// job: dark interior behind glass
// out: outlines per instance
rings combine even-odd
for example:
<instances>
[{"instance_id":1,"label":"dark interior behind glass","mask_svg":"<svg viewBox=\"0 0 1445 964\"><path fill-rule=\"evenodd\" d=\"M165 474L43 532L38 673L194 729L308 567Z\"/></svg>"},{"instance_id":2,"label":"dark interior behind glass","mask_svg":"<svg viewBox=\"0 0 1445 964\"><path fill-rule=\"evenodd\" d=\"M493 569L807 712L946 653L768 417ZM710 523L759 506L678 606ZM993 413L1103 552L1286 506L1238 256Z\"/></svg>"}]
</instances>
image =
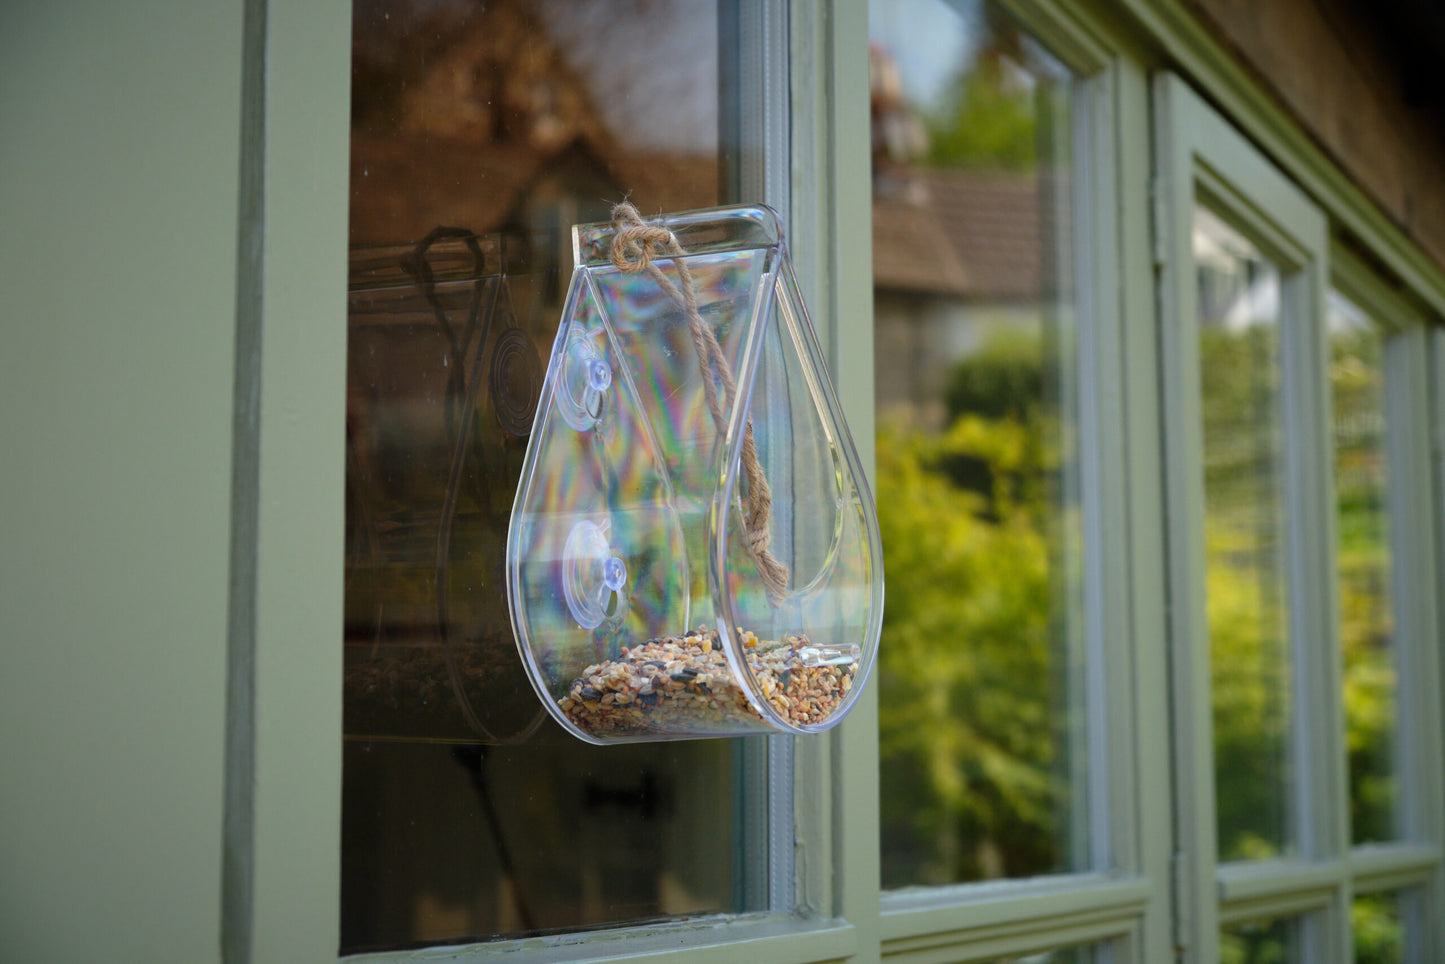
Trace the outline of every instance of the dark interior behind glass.
<instances>
[{"instance_id":1,"label":"dark interior behind glass","mask_svg":"<svg viewBox=\"0 0 1445 964\"><path fill-rule=\"evenodd\" d=\"M628 2L357 0L354 7L347 442L342 952L613 925L686 914L746 911L767 905L755 858L762 793L745 791L743 776L761 751L755 741L703 741L597 748L564 735L546 714L522 672L509 621L503 576L506 534L520 468L571 269L570 226L607 217L611 205L628 196L646 215L736 201L740 162L736 154L737 5L713 0L632 0Z\"/></svg>"}]
</instances>

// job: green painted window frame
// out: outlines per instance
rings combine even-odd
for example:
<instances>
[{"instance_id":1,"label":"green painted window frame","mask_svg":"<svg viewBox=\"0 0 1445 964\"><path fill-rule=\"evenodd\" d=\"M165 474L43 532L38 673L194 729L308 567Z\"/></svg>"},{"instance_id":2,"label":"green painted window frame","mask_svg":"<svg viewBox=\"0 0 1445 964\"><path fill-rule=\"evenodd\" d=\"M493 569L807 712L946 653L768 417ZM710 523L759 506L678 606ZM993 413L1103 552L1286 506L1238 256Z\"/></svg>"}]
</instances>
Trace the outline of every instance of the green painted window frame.
<instances>
[{"instance_id":1,"label":"green painted window frame","mask_svg":"<svg viewBox=\"0 0 1445 964\"><path fill-rule=\"evenodd\" d=\"M1157 218L1161 227L1161 372L1165 385L1165 433L1170 451L1167 480L1172 610L1178 830L1182 869L1176 884L1191 914L1179 922L1186 960L1213 961L1219 927L1268 917L1299 915L1306 921L1301 952L1311 961L1349 961L1351 944L1349 910L1354 895L1413 886L1432 907L1440 901L1440 708L1435 516L1431 502L1430 431L1425 314L1390 290L1340 244L1331 244L1323 211L1177 76L1164 74L1155 83L1160 180ZM1215 856L1208 652L1202 605L1202 475L1199 465L1198 359L1189 225L1194 203L1202 195L1251 230L1294 282L1295 315L1283 321L1287 474L1291 509L1287 533L1292 603L1291 646L1295 660L1296 777L1301 787L1296 814L1300 854L1286 859L1219 865ZM1331 283L1378 319L1392 319L1386 331L1387 416L1393 429L1387 455L1392 467L1392 500L1413 524L1395 533L1401 679L1399 729L1406 736L1400 761L1404 826L1400 843L1349 847L1334 538L1335 512L1327 348L1324 338L1324 288ZM1417 911L1408 919L1418 960L1439 956L1439 921Z\"/></svg>"},{"instance_id":2,"label":"green painted window frame","mask_svg":"<svg viewBox=\"0 0 1445 964\"><path fill-rule=\"evenodd\" d=\"M1322 212L1178 76L1163 72L1154 81L1158 183L1156 200L1160 263L1161 347L1170 615L1176 816L1180 902L1192 910L1178 925L1186 961L1215 961L1220 925L1287 914L1310 914L1302 936L1310 960L1333 961L1349 926L1338 895L1343 882L1343 727L1338 699L1340 671L1335 615L1333 466L1328 453L1328 406L1323 326L1328 250L1326 221ZM1282 529L1290 618L1286 629L1293 676L1291 772L1284 775L1296 788L1291 812L1297 855L1272 860L1220 865L1217 858L1210 650L1205 606L1204 487L1200 360L1192 231L1195 206L1207 199L1210 207L1244 231L1280 269L1284 516Z\"/></svg>"},{"instance_id":3,"label":"green painted window frame","mask_svg":"<svg viewBox=\"0 0 1445 964\"><path fill-rule=\"evenodd\" d=\"M913 896L879 893L876 694L866 694L848 721L824 738L795 744L791 761L795 905L803 912L354 958L367 961L486 960L625 960L660 955L700 961L975 960L1107 939L1117 962L1170 960L1175 946L1172 882L1181 888L1184 931L1217 932L1216 876L1175 862L1169 779L1172 751L1161 723L1170 713L1163 533L1166 511L1155 268L1169 269L1154 244L1151 139L1168 128L1151 114L1150 70L1172 62L1204 90L1340 230L1346 230L1403 281L1429 321L1445 312L1445 277L1372 206L1174 0L1009 0L1010 9L1097 88L1092 178L1106 202L1094 206L1100 266L1097 341L1087 351L1088 419L1097 451L1095 509L1103 532L1096 563L1109 574L1097 586L1106 706L1108 852L1093 873ZM350 4L339 0L286 4L247 0L242 134L237 415L237 528L233 561L222 945L231 961L335 959L339 929L341 668L340 661L343 438ZM862 456L872 465L867 28L863 5L786 0L791 163L765 175L769 193L786 179L799 273ZM1429 908L1441 907L1440 826L1422 818L1414 851L1336 850L1323 875L1225 880L1226 911L1308 894L1339 908L1350 894L1408 883L1426 888ZM1409 452L1435 527L1419 561L1436 577L1445 570L1445 453L1445 332L1421 325L1409 337L1410 410L1430 409L1414 430L1432 439ZM1440 814L1444 779L1438 740L1418 743L1420 813ZM1432 673L1417 680L1422 724L1433 713L1438 734L1442 680L1438 647ZM1441 625L1445 593L1436 591L1417 617ZM1431 913L1435 947L1443 915Z\"/></svg>"},{"instance_id":4,"label":"green painted window frame","mask_svg":"<svg viewBox=\"0 0 1445 964\"><path fill-rule=\"evenodd\" d=\"M1104 959L1121 963L1163 960L1170 952L1168 875L1168 794L1154 776L1168 769L1168 746L1149 737L1148 714L1166 711L1156 699L1166 669L1160 655L1144 644L1161 611L1144 602L1159 571L1148 533L1157 531L1157 481L1143 465L1157 465L1157 427L1148 422L1152 389L1152 348L1147 340L1154 324L1149 238L1148 78L1142 66L1106 20L1087 8L1030 0L1004 0L1002 5L1077 76L1083 109L1076 118L1077 188L1086 193L1087 218L1075 242L1091 260L1088 283L1081 291L1077 382L1084 517L1084 610L1090 786L1086 789L1092 842L1088 869L1080 873L883 893L881 954L890 961L987 960L1083 944L1107 947ZM871 326L844 340L872 342Z\"/></svg>"},{"instance_id":5,"label":"green painted window frame","mask_svg":"<svg viewBox=\"0 0 1445 964\"><path fill-rule=\"evenodd\" d=\"M1430 342L1440 334L1416 299L1388 283L1347 245L1336 242L1331 252L1332 286L1362 309L1384 334L1384 381L1392 514L1410 523L1392 527L1392 587L1396 617L1397 713L1395 723L1399 740L1395 762L1400 781L1400 827L1397 841L1353 846L1347 856L1349 897L1388 891L1413 890L1422 896L1403 908L1411 960L1436 960L1445 946L1445 921L1422 908L1439 907L1445 896L1445 777L1445 733L1442 729L1440 675L1441 671L1438 549L1441 518L1432 483L1432 442Z\"/></svg>"}]
</instances>

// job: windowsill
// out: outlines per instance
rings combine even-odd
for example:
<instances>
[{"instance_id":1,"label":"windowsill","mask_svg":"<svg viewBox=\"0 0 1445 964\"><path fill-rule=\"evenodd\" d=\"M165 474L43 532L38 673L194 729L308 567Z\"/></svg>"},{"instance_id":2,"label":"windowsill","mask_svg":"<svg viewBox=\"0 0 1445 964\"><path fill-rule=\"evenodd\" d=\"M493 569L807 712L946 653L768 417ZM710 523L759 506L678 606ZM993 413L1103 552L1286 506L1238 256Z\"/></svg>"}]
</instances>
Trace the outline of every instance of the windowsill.
<instances>
[{"instance_id":1,"label":"windowsill","mask_svg":"<svg viewBox=\"0 0 1445 964\"><path fill-rule=\"evenodd\" d=\"M618 961L686 953L689 964L698 964L745 959L766 960L773 964L796 964L847 957L857 952L858 942L855 926L840 919L804 919L783 915L711 916L653 926L593 932L580 932L515 940L354 955L341 959L348 964L417 964L444 961L462 962L507 959L523 953L529 963Z\"/></svg>"},{"instance_id":2,"label":"windowsill","mask_svg":"<svg viewBox=\"0 0 1445 964\"><path fill-rule=\"evenodd\" d=\"M1055 924L1072 917L1107 924L1105 930L1121 930L1142 913L1151 887L1144 878L1122 878L1101 874L1078 874L912 890L883 895L882 938L893 949L917 949L921 941L931 946L985 938L1004 939L1038 930L1040 922L1047 919Z\"/></svg>"}]
</instances>

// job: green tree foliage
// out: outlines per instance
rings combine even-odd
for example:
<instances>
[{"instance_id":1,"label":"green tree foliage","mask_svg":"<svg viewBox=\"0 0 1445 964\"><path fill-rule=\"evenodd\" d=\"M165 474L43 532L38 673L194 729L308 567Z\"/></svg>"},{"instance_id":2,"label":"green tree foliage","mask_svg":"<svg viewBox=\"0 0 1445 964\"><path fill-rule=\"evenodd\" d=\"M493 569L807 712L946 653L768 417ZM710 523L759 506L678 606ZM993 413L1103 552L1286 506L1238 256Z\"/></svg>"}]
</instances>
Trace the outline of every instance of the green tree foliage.
<instances>
[{"instance_id":1,"label":"green tree foliage","mask_svg":"<svg viewBox=\"0 0 1445 964\"><path fill-rule=\"evenodd\" d=\"M1297 959L1291 924L1288 920L1267 920L1242 924L1225 931L1220 937L1219 964L1284 964Z\"/></svg>"},{"instance_id":2,"label":"green tree foliage","mask_svg":"<svg viewBox=\"0 0 1445 964\"><path fill-rule=\"evenodd\" d=\"M931 435L896 423L881 427L878 440L879 514L886 548L889 595L879 667L884 695L880 714L883 766L885 883L942 882L1046 872L1060 867L1059 811L1066 805L1067 785L1057 777L1058 702L1051 631L1050 553L1044 464L1047 438L1037 406L1019 395L987 416L968 410L968 386L1023 386L1028 393L1040 378L1036 346L1033 378L1018 378L1019 347L1010 344L961 364L950 393L956 412L945 432ZM960 466L982 466L980 473L960 471Z\"/></svg>"},{"instance_id":3,"label":"green tree foliage","mask_svg":"<svg viewBox=\"0 0 1445 964\"><path fill-rule=\"evenodd\" d=\"M1395 834L1396 785L1392 752L1396 703L1396 672L1392 640L1394 629L1390 601L1389 533L1387 526L1381 338L1371 328L1338 332L1331 340L1331 380L1334 400L1339 538L1340 632L1344 661L1344 708L1347 722L1352 838L1356 842L1388 840Z\"/></svg>"},{"instance_id":4,"label":"green tree foliage","mask_svg":"<svg viewBox=\"0 0 1445 964\"><path fill-rule=\"evenodd\" d=\"M1256 859L1278 854L1288 835L1290 678L1284 576L1282 503L1278 497L1278 460L1281 448L1276 326L1254 325L1242 329L1204 328L1200 342L1205 488L1206 604L1210 652L1219 857L1223 860Z\"/></svg>"},{"instance_id":5,"label":"green tree foliage","mask_svg":"<svg viewBox=\"0 0 1445 964\"><path fill-rule=\"evenodd\" d=\"M1006 59L992 51L981 51L978 61L959 71L941 110L925 118L925 127L929 135L928 163L941 166L957 166L971 170L1017 172L1035 170L1038 159L1038 123L1032 88L1021 82L1021 75Z\"/></svg>"},{"instance_id":6,"label":"green tree foliage","mask_svg":"<svg viewBox=\"0 0 1445 964\"><path fill-rule=\"evenodd\" d=\"M963 359L954 368L945 391L945 400L951 419L971 413L990 420L1010 418L1024 427L1038 428L1041 424L1045 394L1044 376L1038 337L1001 334L993 337L983 352ZM1035 430L1029 434L1041 439L1043 434Z\"/></svg>"},{"instance_id":7,"label":"green tree foliage","mask_svg":"<svg viewBox=\"0 0 1445 964\"><path fill-rule=\"evenodd\" d=\"M1027 172L1037 170L1040 158L1040 136L1048 127L1040 121L1038 101L1040 74L1024 35L1016 23L996 9L984 7L974 28L982 42L957 70L939 104L923 118L929 138L928 164L985 172Z\"/></svg>"},{"instance_id":8,"label":"green tree foliage","mask_svg":"<svg viewBox=\"0 0 1445 964\"><path fill-rule=\"evenodd\" d=\"M1289 775L1289 666L1278 592L1268 584L1274 571L1224 562L1259 562L1260 546L1253 533L1233 529L1226 523L1214 522L1206 526L1208 621L1210 634L1212 707L1219 857L1223 860L1257 859L1276 855L1287 837L1287 787L1294 784Z\"/></svg>"},{"instance_id":9,"label":"green tree foliage","mask_svg":"<svg viewBox=\"0 0 1445 964\"><path fill-rule=\"evenodd\" d=\"M999 339L958 365L946 390L950 416L943 431L931 434L903 421L880 424L878 439L878 507L886 554L888 598L880 665L884 884L934 883L1050 872L1067 863L1069 796L1058 535L1075 523L1053 484L1063 459L1057 413L1047 399L1049 359L1036 339ZM1282 443L1271 407L1278 401L1275 333L1256 328L1202 340L1205 435L1214 454L1206 467L1212 502L1205 538L1209 570L1207 585L1222 858L1247 859L1273 855L1287 836L1289 676L1284 590L1279 577L1282 502L1277 501L1273 463ZM1387 549L1379 508L1382 497L1378 346L1340 345L1335 356L1336 411L1360 413L1370 398L1375 435L1340 445L1340 589L1351 804L1358 836L1369 823L1384 834L1393 808L1393 779L1378 763L1394 732L1394 672L1381 605ZM1231 951L1239 961L1268 962L1272 938L1266 934ZM1350 476L1349 464L1364 464L1373 471Z\"/></svg>"},{"instance_id":10,"label":"green tree foliage","mask_svg":"<svg viewBox=\"0 0 1445 964\"><path fill-rule=\"evenodd\" d=\"M1404 930L1396 899L1393 895L1369 894L1355 897L1351 909L1351 917L1354 934L1355 964L1401 964L1405 959Z\"/></svg>"}]
</instances>

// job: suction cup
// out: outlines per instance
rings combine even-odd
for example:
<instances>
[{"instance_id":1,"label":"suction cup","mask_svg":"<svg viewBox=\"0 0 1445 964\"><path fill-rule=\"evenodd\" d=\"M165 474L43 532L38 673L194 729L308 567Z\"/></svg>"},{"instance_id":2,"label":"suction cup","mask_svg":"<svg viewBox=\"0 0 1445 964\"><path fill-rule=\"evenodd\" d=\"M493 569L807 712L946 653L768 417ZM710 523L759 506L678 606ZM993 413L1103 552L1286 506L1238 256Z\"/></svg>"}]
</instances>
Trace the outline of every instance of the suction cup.
<instances>
[{"instance_id":1,"label":"suction cup","mask_svg":"<svg viewBox=\"0 0 1445 964\"><path fill-rule=\"evenodd\" d=\"M593 428L601 417L604 397L612 385L612 370L593 338L580 328L573 328L561 348L559 378L556 395L557 409L567 424L577 431L587 431Z\"/></svg>"},{"instance_id":2,"label":"suction cup","mask_svg":"<svg viewBox=\"0 0 1445 964\"><path fill-rule=\"evenodd\" d=\"M626 601L623 591L627 581L627 569L623 559L612 554L607 536L610 520L604 519L600 526L589 520L578 522L571 531L565 543L562 560L563 590L571 614L581 628L591 630L624 609Z\"/></svg>"}]
</instances>

